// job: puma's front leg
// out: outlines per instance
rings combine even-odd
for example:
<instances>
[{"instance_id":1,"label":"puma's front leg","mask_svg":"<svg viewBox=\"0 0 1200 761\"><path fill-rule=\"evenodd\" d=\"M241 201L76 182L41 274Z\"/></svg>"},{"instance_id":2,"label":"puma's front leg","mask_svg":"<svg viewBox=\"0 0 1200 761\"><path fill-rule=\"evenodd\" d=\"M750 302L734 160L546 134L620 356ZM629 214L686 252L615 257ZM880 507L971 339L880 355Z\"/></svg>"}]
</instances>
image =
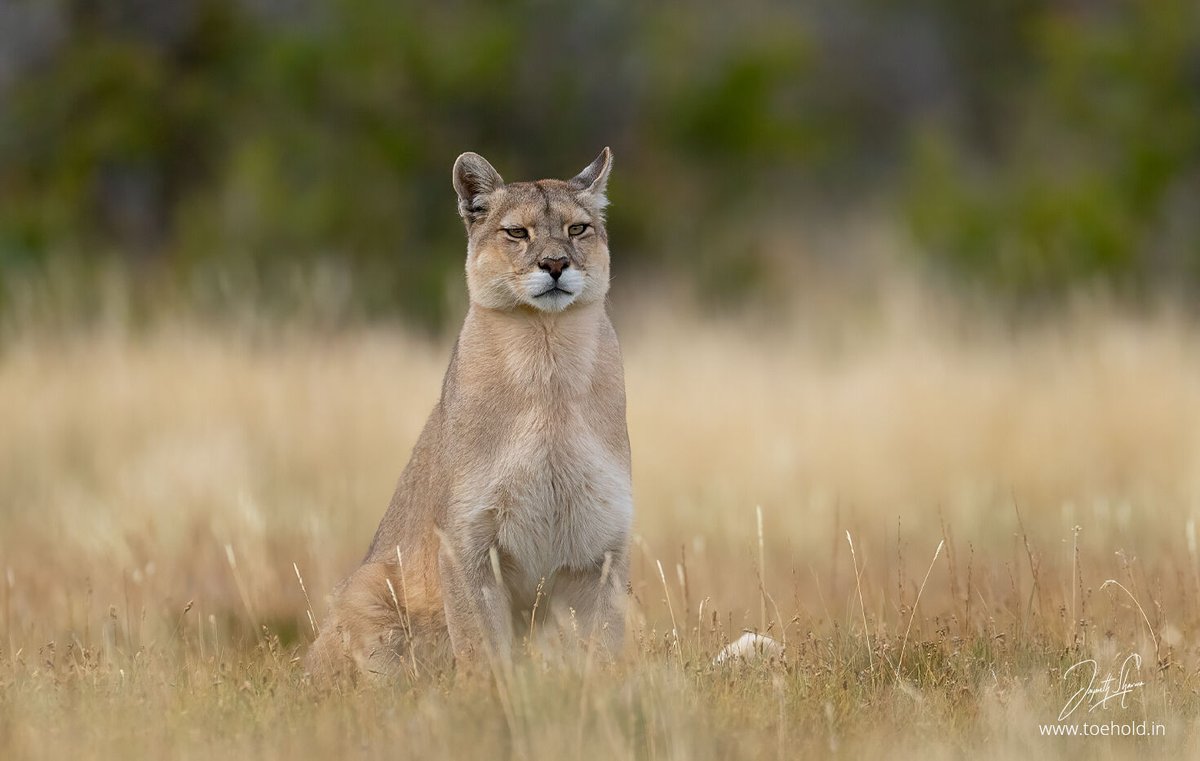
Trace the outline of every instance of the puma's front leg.
<instances>
[{"instance_id":1,"label":"puma's front leg","mask_svg":"<svg viewBox=\"0 0 1200 761\"><path fill-rule=\"evenodd\" d=\"M512 638L511 602L507 588L497 580L491 561L490 546L467 548L446 544L445 539L439 555L439 572L442 584L446 619L456 664L461 668L471 669L493 662L505 662L511 658Z\"/></svg>"},{"instance_id":2,"label":"puma's front leg","mask_svg":"<svg viewBox=\"0 0 1200 761\"><path fill-rule=\"evenodd\" d=\"M626 595L628 576L628 554L623 548L609 552L592 568L585 570L562 570L557 574L552 594L555 613L560 626L572 625L585 648L596 647L595 652L614 660L620 653L624 640Z\"/></svg>"}]
</instances>

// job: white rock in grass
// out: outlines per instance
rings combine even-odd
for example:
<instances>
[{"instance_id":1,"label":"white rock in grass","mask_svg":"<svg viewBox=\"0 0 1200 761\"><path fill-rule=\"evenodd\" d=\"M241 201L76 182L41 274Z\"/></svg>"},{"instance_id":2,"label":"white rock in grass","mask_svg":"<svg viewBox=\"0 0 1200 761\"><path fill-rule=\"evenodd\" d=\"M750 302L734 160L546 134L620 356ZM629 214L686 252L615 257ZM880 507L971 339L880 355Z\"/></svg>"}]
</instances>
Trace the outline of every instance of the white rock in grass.
<instances>
[{"instance_id":1,"label":"white rock in grass","mask_svg":"<svg viewBox=\"0 0 1200 761\"><path fill-rule=\"evenodd\" d=\"M738 662L752 662L762 660L783 660L784 648L782 644L770 637L752 632L745 632L739 639L723 648L712 661L716 665Z\"/></svg>"}]
</instances>

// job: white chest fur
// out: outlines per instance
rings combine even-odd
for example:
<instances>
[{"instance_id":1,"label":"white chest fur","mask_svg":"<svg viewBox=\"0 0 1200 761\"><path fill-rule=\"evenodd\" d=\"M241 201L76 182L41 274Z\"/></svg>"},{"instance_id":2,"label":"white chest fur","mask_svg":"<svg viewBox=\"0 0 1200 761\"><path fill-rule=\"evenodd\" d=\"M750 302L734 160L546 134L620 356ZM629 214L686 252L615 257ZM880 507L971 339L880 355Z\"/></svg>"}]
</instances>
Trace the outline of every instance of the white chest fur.
<instances>
[{"instance_id":1,"label":"white chest fur","mask_svg":"<svg viewBox=\"0 0 1200 761\"><path fill-rule=\"evenodd\" d=\"M628 536L632 518L631 478L621 458L605 448L578 412L567 406L550 414L534 409L520 415L506 446L497 454L483 484L478 482L478 509L490 512L497 530L497 545L516 568L518 578L508 580L518 594L527 594L543 578L549 579L560 568L581 570L594 567Z\"/></svg>"}]
</instances>

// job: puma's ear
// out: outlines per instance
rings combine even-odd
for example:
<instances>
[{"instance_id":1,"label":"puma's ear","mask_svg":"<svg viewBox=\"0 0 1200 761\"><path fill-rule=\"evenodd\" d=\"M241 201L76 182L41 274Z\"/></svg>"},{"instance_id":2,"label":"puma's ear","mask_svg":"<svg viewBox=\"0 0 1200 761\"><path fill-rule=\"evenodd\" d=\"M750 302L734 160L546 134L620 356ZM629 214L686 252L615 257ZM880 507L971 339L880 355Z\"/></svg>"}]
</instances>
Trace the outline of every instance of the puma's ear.
<instances>
[{"instance_id":1,"label":"puma's ear","mask_svg":"<svg viewBox=\"0 0 1200 761\"><path fill-rule=\"evenodd\" d=\"M458 197L458 208L460 216L469 224L481 219L487 212L487 196L504 185L502 178L487 160L480 155L472 152L465 152L458 157L453 168L453 185Z\"/></svg>"},{"instance_id":2,"label":"puma's ear","mask_svg":"<svg viewBox=\"0 0 1200 761\"><path fill-rule=\"evenodd\" d=\"M608 203L605 192L613 157L610 148L605 147L598 157L580 173L568 183L590 197L592 201L602 210Z\"/></svg>"}]
</instances>

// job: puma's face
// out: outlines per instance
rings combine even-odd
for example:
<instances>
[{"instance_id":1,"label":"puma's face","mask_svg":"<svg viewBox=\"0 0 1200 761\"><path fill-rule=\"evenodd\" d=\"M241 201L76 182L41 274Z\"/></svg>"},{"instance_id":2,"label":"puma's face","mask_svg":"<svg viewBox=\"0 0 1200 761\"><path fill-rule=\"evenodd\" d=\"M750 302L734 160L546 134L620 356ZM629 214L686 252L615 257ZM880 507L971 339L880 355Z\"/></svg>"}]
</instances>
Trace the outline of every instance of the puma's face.
<instances>
[{"instance_id":1,"label":"puma's face","mask_svg":"<svg viewBox=\"0 0 1200 761\"><path fill-rule=\"evenodd\" d=\"M472 302L484 307L508 310L525 307L548 312L559 312L575 304L592 303L603 299L608 290L609 258L603 212L606 202L604 191L611 162L611 152L606 148L591 165L570 181L546 180L506 184L484 158L470 152L459 157L454 169L454 185L459 197L459 210L468 228L467 282Z\"/></svg>"}]
</instances>

